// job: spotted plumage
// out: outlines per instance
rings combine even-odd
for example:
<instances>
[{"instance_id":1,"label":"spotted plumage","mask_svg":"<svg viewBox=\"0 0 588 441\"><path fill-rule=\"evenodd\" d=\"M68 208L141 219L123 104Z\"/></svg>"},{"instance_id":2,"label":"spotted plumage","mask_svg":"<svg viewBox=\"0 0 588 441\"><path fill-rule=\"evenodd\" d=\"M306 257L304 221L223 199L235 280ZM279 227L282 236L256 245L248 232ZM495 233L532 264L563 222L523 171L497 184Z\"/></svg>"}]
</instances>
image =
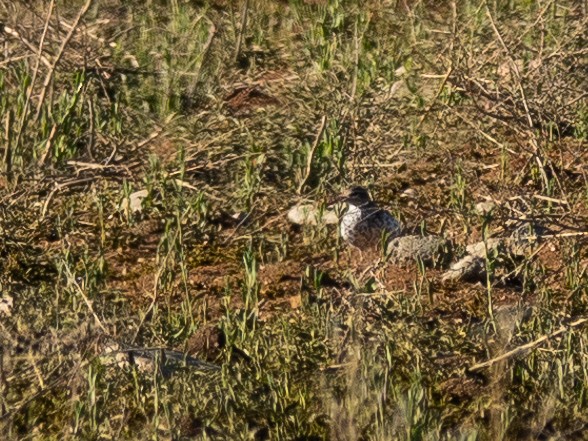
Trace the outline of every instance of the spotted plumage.
<instances>
[{"instance_id":1,"label":"spotted plumage","mask_svg":"<svg viewBox=\"0 0 588 441\"><path fill-rule=\"evenodd\" d=\"M340 225L340 233L342 238L351 245L362 250L373 248L379 245L384 237L391 238L398 236L401 230L400 223L388 212L379 208L371 199L366 189L362 187L354 186L340 196L341 201L347 203L348 209L342 217Z\"/></svg>"}]
</instances>

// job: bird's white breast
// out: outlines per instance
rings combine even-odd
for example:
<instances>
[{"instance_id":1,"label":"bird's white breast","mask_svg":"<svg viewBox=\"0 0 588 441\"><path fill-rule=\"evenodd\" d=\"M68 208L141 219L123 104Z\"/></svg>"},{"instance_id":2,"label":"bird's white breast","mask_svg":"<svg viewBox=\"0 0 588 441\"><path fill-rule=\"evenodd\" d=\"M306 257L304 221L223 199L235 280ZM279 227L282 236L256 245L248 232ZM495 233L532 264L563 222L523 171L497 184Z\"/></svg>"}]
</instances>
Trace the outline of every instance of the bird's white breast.
<instances>
[{"instance_id":1,"label":"bird's white breast","mask_svg":"<svg viewBox=\"0 0 588 441\"><path fill-rule=\"evenodd\" d=\"M340 232L342 238L346 241L350 239L351 233L358 223L362 222L362 213L361 209L356 206L349 204L348 209L341 219Z\"/></svg>"},{"instance_id":2,"label":"bird's white breast","mask_svg":"<svg viewBox=\"0 0 588 441\"><path fill-rule=\"evenodd\" d=\"M366 249L378 245L386 234L388 239L398 235L400 231L400 225L398 221L391 216L388 212L379 209L372 204L364 208L349 204L347 212L341 218L340 234L343 240L356 247L362 249Z\"/></svg>"}]
</instances>

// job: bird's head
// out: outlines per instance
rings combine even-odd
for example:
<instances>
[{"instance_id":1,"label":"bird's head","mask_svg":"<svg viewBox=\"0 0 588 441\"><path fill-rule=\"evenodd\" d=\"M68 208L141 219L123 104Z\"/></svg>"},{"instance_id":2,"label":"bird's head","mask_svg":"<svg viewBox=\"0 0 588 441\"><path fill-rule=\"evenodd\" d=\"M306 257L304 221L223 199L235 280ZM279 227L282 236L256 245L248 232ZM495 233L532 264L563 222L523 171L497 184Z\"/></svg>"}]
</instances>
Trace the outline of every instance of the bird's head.
<instances>
[{"instance_id":1,"label":"bird's head","mask_svg":"<svg viewBox=\"0 0 588 441\"><path fill-rule=\"evenodd\" d=\"M340 202L344 202L356 206L360 206L368 204L372 201L368 192L364 187L358 186L352 186L341 194L338 199Z\"/></svg>"}]
</instances>

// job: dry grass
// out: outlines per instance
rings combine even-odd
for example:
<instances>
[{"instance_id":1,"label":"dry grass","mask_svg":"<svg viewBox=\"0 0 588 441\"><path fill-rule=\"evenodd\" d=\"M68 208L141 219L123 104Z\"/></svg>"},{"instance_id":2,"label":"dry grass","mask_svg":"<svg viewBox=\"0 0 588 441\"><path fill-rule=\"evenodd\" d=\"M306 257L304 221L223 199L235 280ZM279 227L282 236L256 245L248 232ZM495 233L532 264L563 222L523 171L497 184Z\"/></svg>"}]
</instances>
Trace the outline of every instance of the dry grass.
<instances>
[{"instance_id":1,"label":"dry grass","mask_svg":"<svg viewBox=\"0 0 588 441\"><path fill-rule=\"evenodd\" d=\"M586 235L564 235L586 231L588 193L587 6L581 2L419 1L170 1L124 2L115 0L30 2L0 1L2 56L0 70L0 429L7 439L411 439L583 439L587 438L588 335L584 326L567 326L588 316ZM332 225L297 227L287 224L286 210L303 199L324 203L349 183L364 184L411 228L428 230L452 238L459 247L508 231L514 219L534 219L553 235L529 258L511 262L507 256L489 256L487 283L441 283L440 271L416 264L400 267L355 255L340 244ZM129 348L147 348L155 360L147 369L104 356L113 340ZM468 368L561 329L565 330L520 353L471 372ZM477 214L475 204L490 199L502 207L490 215ZM167 369L173 354L186 353L185 366ZM218 370L188 365L194 357L215 364Z\"/></svg>"}]
</instances>

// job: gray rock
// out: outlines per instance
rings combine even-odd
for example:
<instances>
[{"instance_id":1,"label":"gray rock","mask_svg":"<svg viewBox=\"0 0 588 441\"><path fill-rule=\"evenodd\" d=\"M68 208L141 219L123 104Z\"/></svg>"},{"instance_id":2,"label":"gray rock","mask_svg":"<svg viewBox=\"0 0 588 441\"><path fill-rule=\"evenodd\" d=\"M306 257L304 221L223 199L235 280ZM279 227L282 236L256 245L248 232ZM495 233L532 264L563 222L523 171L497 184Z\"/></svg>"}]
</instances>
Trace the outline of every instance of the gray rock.
<instances>
[{"instance_id":1,"label":"gray rock","mask_svg":"<svg viewBox=\"0 0 588 441\"><path fill-rule=\"evenodd\" d=\"M443 237L431 235L431 236L406 235L392 239L386 246L386 254L390 257L392 261L401 263L413 260L420 260L427 264L435 264L444 261L451 251L451 242Z\"/></svg>"},{"instance_id":2,"label":"gray rock","mask_svg":"<svg viewBox=\"0 0 588 441\"><path fill-rule=\"evenodd\" d=\"M458 261L451 265L449 270L442 277L442 281L455 280L480 280L485 278L486 274L486 267L485 262L487 255L491 256L514 257L523 257L530 254L533 250L540 237L546 231L542 227L530 222L523 222L515 228L509 237L495 238L490 238L485 241L481 241L467 246L466 251L467 255Z\"/></svg>"},{"instance_id":3,"label":"gray rock","mask_svg":"<svg viewBox=\"0 0 588 441\"><path fill-rule=\"evenodd\" d=\"M486 271L485 262L485 258L483 257L472 255L467 255L451 265L448 271L445 272L442 277L442 281L450 281L465 280L470 281L482 279L485 275Z\"/></svg>"},{"instance_id":4,"label":"gray rock","mask_svg":"<svg viewBox=\"0 0 588 441\"><path fill-rule=\"evenodd\" d=\"M486 202L481 202L477 204L476 203L475 209L478 214L485 215L489 214L496 208L496 204L494 202L490 201L484 201Z\"/></svg>"},{"instance_id":5,"label":"gray rock","mask_svg":"<svg viewBox=\"0 0 588 441\"><path fill-rule=\"evenodd\" d=\"M485 241L481 241L467 246L466 249L467 254L474 256L481 257L486 257L486 252L490 253L499 252L505 247L506 239L496 238L490 238Z\"/></svg>"}]
</instances>

